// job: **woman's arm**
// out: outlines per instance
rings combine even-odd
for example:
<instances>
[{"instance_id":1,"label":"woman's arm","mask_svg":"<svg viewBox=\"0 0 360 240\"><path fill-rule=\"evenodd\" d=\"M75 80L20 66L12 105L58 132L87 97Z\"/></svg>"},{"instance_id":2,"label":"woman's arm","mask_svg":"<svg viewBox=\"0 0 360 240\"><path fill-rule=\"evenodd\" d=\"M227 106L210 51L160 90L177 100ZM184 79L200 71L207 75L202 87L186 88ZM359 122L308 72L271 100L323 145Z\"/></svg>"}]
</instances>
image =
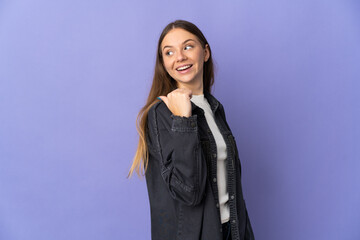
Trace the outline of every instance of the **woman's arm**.
<instances>
[{"instance_id":1,"label":"woman's arm","mask_svg":"<svg viewBox=\"0 0 360 240\"><path fill-rule=\"evenodd\" d=\"M163 102L159 102L152 107L148 113L149 143L156 153L156 159L159 163L161 175L170 192L171 196L175 199L182 202L187 205L192 206L197 205L202 199L205 191L207 172L206 163L199 139L198 132L197 115L193 115L189 117L176 116L171 113Z\"/></svg>"}]
</instances>

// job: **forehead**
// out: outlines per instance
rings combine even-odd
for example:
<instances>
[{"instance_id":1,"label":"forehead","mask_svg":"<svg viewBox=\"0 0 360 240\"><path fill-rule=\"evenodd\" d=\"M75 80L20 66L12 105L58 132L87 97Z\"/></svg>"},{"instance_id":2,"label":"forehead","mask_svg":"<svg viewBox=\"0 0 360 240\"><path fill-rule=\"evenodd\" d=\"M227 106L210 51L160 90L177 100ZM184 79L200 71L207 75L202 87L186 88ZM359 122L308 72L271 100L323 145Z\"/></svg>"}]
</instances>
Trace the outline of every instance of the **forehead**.
<instances>
[{"instance_id":1,"label":"forehead","mask_svg":"<svg viewBox=\"0 0 360 240\"><path fill-rule=\"evenodd\" d=\"M193 34L181 28L176 28L171 30L165 35L165 36L162 42L161 47L168 45L172 46L181 45L184 41L188 39L192 39L198 42L196 35Z\"/></svg>"}]
</instances>

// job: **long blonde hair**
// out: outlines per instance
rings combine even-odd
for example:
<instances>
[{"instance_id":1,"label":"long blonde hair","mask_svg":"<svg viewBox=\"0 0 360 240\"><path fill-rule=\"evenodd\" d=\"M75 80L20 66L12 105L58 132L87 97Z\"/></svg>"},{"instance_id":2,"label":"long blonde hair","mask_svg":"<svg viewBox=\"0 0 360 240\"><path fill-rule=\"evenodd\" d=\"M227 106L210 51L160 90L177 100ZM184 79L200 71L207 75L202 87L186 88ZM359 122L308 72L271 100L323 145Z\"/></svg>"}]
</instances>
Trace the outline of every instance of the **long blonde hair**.
<instances>
[{"instance_id":1,"label":"long blonde hair","mask_svg":"<svg viewBox=\"0 0 360 240\"><path fill-rule=\"evenodd\" d=\"M214 68L210 46L202 33L197 26L190 22L183 20L177 20L168 24L163 30L158 41L155 68L152 85L145 105L137 115L136 124L137 131L139 135L139 139L137 149L127 178L131 177L135 169L138 176L144 175L146 172L148 164L149 154L146 140L147 130L147 117L149 109L158 101L157 96L165 96L170 92L177 88L176 81L169 75L164 67L161 48L161 44L166 34L171 30L175 28L181 28L197 36L197 37L204 49L207 43L209 46L210 58L204 63L203 78L203 89L211 93L211 88L214 83Z\"/></svg>"}]
</instances>

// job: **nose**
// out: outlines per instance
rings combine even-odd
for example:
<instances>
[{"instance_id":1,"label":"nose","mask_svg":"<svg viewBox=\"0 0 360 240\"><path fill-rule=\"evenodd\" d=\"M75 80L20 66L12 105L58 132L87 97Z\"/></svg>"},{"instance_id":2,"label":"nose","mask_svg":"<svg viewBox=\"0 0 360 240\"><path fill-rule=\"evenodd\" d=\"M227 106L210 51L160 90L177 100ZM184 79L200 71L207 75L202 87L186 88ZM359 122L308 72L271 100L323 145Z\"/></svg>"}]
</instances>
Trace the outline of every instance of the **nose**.
<instances>
[{"instance_id":1,"label":"nose","mask_svg":"<svg viewBox=\"0 0 360 240\"><path fill-rule=\"evenodd\" d=\"M185 59L186 59L186 55L184 54L183 50L179 50L181 51L178 51L177 57L177 61L181 61Z\"/></svg>"}]
</instances>

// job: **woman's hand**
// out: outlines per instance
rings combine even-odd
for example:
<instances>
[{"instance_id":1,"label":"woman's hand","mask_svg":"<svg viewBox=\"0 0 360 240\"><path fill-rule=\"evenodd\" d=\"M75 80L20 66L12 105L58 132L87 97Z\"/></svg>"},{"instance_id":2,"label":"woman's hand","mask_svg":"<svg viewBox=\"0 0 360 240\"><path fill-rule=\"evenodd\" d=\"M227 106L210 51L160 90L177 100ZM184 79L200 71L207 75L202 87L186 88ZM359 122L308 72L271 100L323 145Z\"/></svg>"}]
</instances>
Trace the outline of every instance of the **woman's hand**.
<instances>
[{"instance_id":1,"label":"woman's hand","mask_svg":"<svg viewBox=\"0 0 360 240\"><path fill-rule=\"evenodd\" d=\"M164 101L168 108L173 114L174 115L186 117L190 117L192 108L191 107L191 102L190 100L192 96L192 91L188 89L182 88L177 88L165 96L159 96L160 99Z\"/></svg>"}]
</instances>

